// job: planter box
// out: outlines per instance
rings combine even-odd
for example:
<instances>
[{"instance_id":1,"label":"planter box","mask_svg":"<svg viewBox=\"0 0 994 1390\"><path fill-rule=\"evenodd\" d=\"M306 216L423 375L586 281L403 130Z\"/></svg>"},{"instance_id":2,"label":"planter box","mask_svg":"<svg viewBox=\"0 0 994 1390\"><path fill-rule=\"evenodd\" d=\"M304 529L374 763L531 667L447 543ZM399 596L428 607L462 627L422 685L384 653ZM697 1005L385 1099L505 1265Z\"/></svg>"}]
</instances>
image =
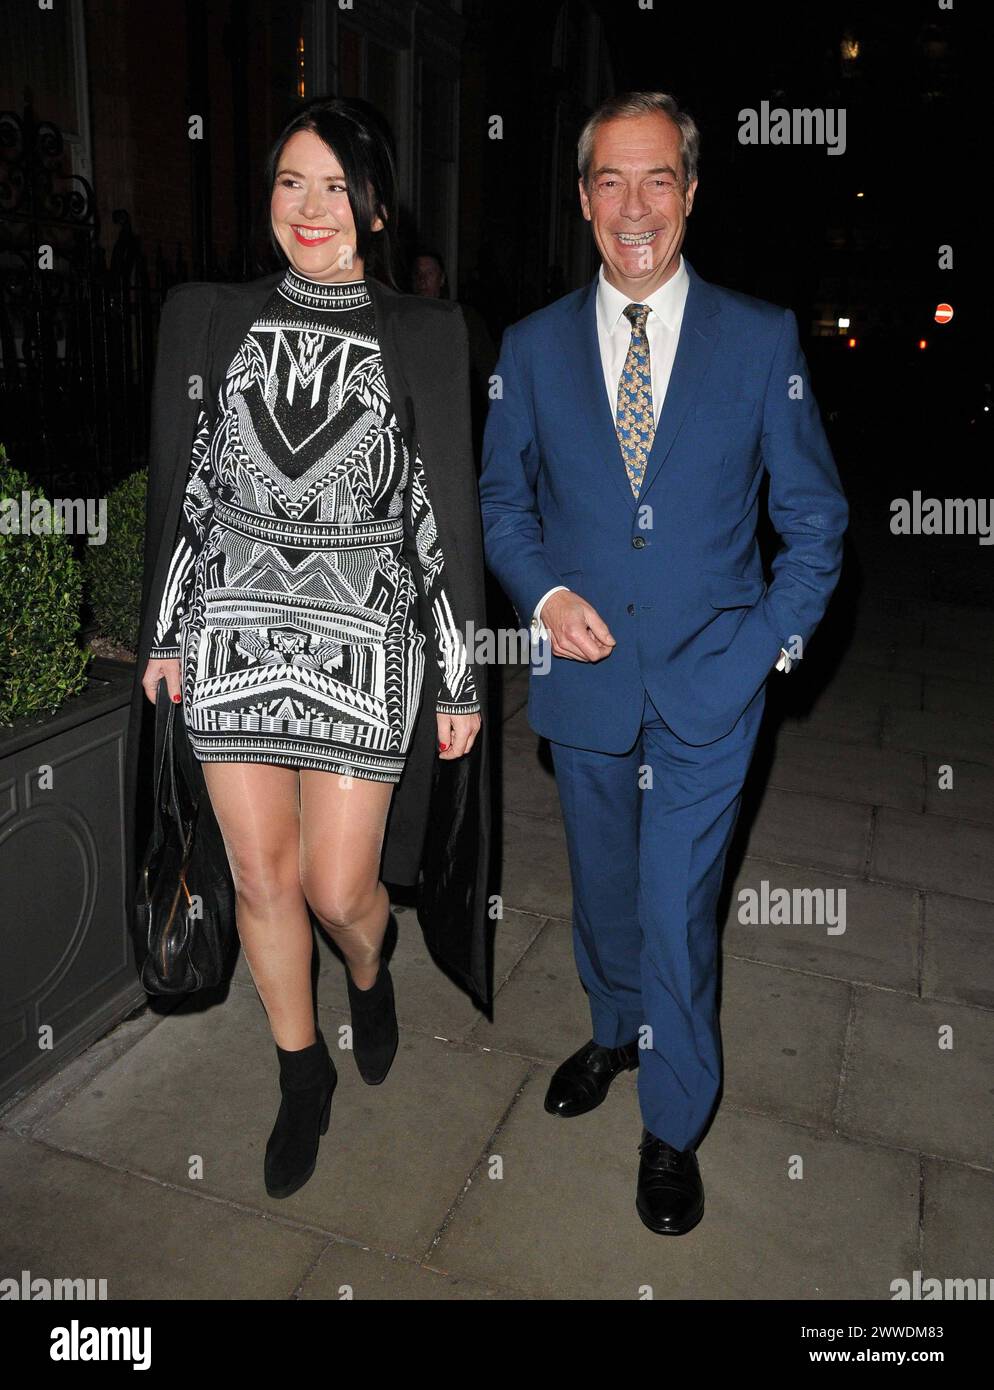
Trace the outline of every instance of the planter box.
<instances>
[{"instance_id":1,"label":"planter box","mask_svg":"<svg viewBox=\"0 0 994 1390\"><path fill-rule=\"evenodd\" d=\"M0 879L3 903L0 948L0 1103L51 1075L146 1000L135 969L125 905L124 780L127 727L135 667L95 659L86 689L51 716L32 717L0 730Z\"/></svg>"}]
</instances>

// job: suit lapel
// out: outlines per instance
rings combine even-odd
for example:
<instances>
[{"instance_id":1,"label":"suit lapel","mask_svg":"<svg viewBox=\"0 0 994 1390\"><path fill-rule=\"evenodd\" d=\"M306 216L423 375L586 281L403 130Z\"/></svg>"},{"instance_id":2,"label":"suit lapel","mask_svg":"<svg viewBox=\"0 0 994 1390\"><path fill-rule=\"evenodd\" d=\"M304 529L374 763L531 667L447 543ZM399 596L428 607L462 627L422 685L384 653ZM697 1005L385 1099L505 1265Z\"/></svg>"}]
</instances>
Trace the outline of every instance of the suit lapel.
<instances>
[{"instance_id":1,"label":"suit lapel","mask_svg":"<svg viewBox=\"0 0 994 1390\"><path fill-rule=\"evenodd\" d=\"M643 499L669 453L706 374L717 341L718 303L708 284L700 278L685 259L690 281L675 356L667 389L640 491L639 502Z\"/></svg>"},{"instance_id":2,"label":"suit lapel","mask_svg":"<svg viewBox=\"0 0 994 1390\"><path fill-rule=\"evenodd\" d=\"M586 420L585 434L605 464L608 474L631 510L635 510L637 503L632 493L623 461L613 416L606 391L597 330L596 303L597 275L595 275L561 327L561 347L573 379L574 395Z\"/></svg>"},{"instance_id":3,"label":"suit lapel","mask_svg":"<svg viewBox=\"0 0 994 1390\"><path fill-rule=\"evenodd\" d=\"M701 279L685 259L690 282L673 366L638 500L633 495L622 456L610 403L606 391L597 329L596 306L597 274L590 282L560 331L563 356L569 367L589 438L605 463L609 476L633 512L644 498L671 449L708 368L717 339L718 303L707 282Z\"/></svg>"}]
</instances>

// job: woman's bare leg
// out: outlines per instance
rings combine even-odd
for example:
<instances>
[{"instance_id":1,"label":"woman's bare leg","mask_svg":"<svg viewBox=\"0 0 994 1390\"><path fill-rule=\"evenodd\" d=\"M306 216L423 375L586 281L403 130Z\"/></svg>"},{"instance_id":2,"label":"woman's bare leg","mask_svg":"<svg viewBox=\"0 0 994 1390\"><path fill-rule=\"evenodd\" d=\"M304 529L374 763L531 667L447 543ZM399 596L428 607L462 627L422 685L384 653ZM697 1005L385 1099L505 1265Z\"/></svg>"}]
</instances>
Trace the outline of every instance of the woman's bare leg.
<instances>
[{"instance_id":1,"label":"woman's bare leg","mask_svg":"<svg viewBox=\"0 0 994 1390\"><path fill-rule=\"evenodd\" d=\"M311 975L313 932L298 871L300 847L299 775L297 769L247 762L202 763L202 767L215 814L223 836L236 892L236 925L252 976L267 1014L275 1043L287 1051L304 1049L316 1041Z\"/></svg>"},{"instance_id":2,"label":"woman's bare leg","mask_svg":"<svg viewBox=\"0 0 994 1390\"><path fill-rule=\"evenodd\" d=\"M300 770L300 850L299 877L307 902L344 955L355 986L365 990L376 982L381 948L389 918L389 895L378 877L386 819L394 784L320 771Z\"/></svg>"}]
</instances>

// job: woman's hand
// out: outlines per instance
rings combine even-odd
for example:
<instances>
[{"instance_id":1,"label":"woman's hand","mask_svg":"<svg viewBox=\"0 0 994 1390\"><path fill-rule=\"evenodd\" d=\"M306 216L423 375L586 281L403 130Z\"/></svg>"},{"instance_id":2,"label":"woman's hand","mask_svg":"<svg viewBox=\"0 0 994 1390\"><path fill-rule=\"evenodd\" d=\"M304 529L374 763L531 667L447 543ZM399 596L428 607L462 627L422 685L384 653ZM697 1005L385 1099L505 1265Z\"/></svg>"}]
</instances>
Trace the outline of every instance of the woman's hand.
<instances>
[{"instance_id":1,"label":"woman's hand","mask_svg":"<svg viewBox=\"0 0 994 1390\"><path fill-rule=\"evenodd\" d=\"M465 755L471 748L481 725L481 717L479 713L462 715L436 712L439 758L445 760L454 759Z\"/></svg>"},{"instance_id":2,"label":"woman's hand","mask_svg":"<svg viewBox=\"0 0 994 1390\"><path fill-rule=\"evenodd\" d=\"M181 660L175 659L153 659L148 662L142 681L142 686L149 700L155 705L159 679L165 677L168 693L172 700L179 701L181 692Z\"/></svg>"}]
</instances>

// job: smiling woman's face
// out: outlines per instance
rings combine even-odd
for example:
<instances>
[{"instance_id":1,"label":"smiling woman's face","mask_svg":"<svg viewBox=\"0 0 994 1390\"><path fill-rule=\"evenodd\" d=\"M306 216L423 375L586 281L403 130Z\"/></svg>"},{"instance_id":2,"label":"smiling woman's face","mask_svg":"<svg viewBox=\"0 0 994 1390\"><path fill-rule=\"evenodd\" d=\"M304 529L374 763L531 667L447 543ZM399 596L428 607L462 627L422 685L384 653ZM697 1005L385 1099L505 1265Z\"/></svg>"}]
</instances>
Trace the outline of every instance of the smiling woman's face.
<instances>
[{"instance_id":1,"label":"smiling woman's face","mask_svg":"<svg viewBox=\"0 0 994 1390\"><path fill-rule=\"evenodd\" d=\"M314 131L305 130L296 132L283 146L271 197L271 216L274 233L294 269L308 278L324 281L349 281L363 278L365 264L356 254L356 229L343 172L337 157ZM384 224L377 215L371 229L378 232Z\"/></svg>"}]
</instances>

